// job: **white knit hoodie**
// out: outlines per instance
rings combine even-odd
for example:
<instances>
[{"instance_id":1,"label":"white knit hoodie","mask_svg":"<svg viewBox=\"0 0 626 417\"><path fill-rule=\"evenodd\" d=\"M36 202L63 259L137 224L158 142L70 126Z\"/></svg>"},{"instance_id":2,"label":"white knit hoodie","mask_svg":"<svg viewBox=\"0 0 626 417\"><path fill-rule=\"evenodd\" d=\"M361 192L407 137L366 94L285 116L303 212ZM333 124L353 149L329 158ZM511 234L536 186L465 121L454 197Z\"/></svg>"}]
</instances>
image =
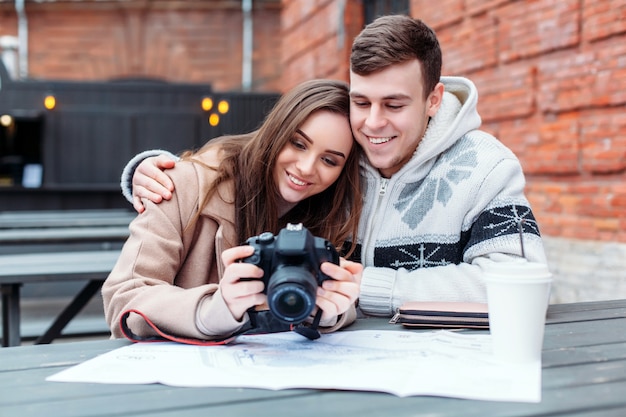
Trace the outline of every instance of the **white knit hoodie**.
<instances>
[{"instance_id":1,"label":"white knit hoodie","mask_svg":"<svg viewBox=\"0 0 626 417\"><path fill-rule=\"evenodd\" d=\"M520 163L513 153L494 137L480 130L481 120L476 110L477 90L471 81L461 77L442 77L445 89L442 105L429 124L425 134L411 160L388 180L364 160L362 164L365 175L365 203L358 239L361 261L365 266L358 305L365 314L389 316L405 301L462 301L487 302L482 268L488 263L522 256L519 229L522 218L524 254L531 261L546 262L538 227L524 193L525 180Z\"/></svg>"}]
</instances>

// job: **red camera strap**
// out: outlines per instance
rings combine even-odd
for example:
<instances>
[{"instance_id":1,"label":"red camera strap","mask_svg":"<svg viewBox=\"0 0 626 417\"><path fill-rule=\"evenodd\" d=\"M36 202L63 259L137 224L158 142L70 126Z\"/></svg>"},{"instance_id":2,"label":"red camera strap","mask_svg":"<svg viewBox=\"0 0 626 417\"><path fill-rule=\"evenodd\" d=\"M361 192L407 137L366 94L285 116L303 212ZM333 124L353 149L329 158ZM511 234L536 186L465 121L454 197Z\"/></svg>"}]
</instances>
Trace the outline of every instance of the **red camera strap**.
<instances>
[{"instance_id":1,"label":"red camera strap","mask_svg":"<svg viewBox=\"0 0 626 417\"><path fill-rule=\"evenodd\" d=\"M156 342L171 341L186 344L205 346L225 345L235 339L237 335L238 335L250 329L244 327L244 330L240 333L232 335L224 339L212 341L192 338L185 338L169 334L160 329L147 317L142 312L132 309L123 313L120 319L120 329L126 338L134 342ZM127 324L128 317L133 313L138 315L156 332L158 336L141 336L134 334Z\"/></svg>"},{"instance_id":2,"label":"red camera strap","mask_svg":"<svg viewBox=\"0 0 626 417\"><path fill-rule=\"evenodd\" d=\"M238 336L244 334L250 334L269 333L277 331L293 330L312 341L320 337L317 327L321 316L321 310L319 310L314 319L312 326L305 326L301 324L297 326L289 325L285 328L271 328L263 325L259 327L257 323L257 316L258 312L251 312L251 321L235 333L225 338L217 340L207 340L192 338L187 338L173 335L163 331L156 325L143 313L135 309L131 309L124 312L120 318L120 329L126 338L136 343L173 341L178 343L202 346L208 346L225 345L232 341ZM134 333L128 325L127 320L131 314L137 314L145 321L147 325L153 329L157 335L151 336L140 336Z\"/></svg>"}]
</instances>

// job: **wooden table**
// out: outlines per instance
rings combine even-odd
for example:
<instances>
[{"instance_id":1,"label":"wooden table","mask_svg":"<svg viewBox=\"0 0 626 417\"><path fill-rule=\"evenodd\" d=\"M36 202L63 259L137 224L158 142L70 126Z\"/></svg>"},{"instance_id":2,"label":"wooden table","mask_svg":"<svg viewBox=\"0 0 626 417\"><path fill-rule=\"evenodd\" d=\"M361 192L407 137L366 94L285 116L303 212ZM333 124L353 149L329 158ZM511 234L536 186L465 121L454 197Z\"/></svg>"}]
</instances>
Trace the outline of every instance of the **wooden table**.
<instances>
[{"instance_id":1,"label":"wooden table","mask_svg":"<svg viewBox=\"0 0 626 417\"><path fill-rule=\"evenodd\" d=\"M276 391L253 389L180 388L159 385L113 385L45 382L46 377L68 367L129 343L124 340L108 340L6 348L0 350L0 416L114 416L251 416L309 416L313 417L328 416L440 416L468 417L521 416L619 417L626 416L626 300L602 302L551 305L549 310L544 343L541 403L514 403L466 400L425 396L401 398L381 393L299 389ZM350 329L401 329L382 319L359 319Z\"/></svg>"},{"instance_id":2,"label":"wooden table","mask_svg":"<svg viewBox=\"0 0 626 417\"><path fill-rule=\"evenodd\" d=\"M16 346L20 344L20 287L25 284L38 284L44 282L85 281L86 285L57 317L45 333L36 339L35 343L49 343L58 336L66 325L89 301L99 289L113 267L121 249L129 234L128 224L136 217L135 211L120 209L103 209L99 210L66 210L10 211L0 212L0 291L2 295L2 346Z\"/></svg>"},{"instance_id":3,"label":"wooden table","mask_svg":"<svg viewBox=\"0 0 626 417\"><path fill-rule=\"evenodd\" d=\"M36 344L49 343L58 336L70 320L75 317L101 287L104 281L116 263L120 253L120 249L114 250L82 251L58 253L39 253L0 255L0 291L2 295L2 346L17 346L21 343L20 328L20 288L23 284L47 282L72 281L85 281L86 285L73 299L70 303L57 317L45 333L35 340Z\"/></svg>"}]
</instances>

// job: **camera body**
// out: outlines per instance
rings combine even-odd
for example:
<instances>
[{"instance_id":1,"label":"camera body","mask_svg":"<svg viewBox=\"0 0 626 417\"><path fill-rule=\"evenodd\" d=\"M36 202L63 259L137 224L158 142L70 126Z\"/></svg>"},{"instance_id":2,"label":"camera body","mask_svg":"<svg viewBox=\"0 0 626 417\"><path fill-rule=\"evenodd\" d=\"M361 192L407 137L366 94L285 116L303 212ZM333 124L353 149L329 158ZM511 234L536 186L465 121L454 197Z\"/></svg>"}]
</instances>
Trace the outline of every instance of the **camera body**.
<instances>
[{"instance_id":1,"label":"camera body","mask_svg":"<svg viewBox=\"0 0 626 417\"><path fill-rule=\"evenodd\" d=\"M253 264L264 270L263 280L270 312L278 319L287 323L299 324L309 316L315 307L316 294L317 288L326 280L331 278L320 271L320 266L324 261L339 265L339 256L333 244L325 239L313 236L302 224L289 224L276 236L270 232L266 232L248 239L246 243L254 247L254 253L248 257L242 259L241 262Z\"/></svg>"}]
</instances>

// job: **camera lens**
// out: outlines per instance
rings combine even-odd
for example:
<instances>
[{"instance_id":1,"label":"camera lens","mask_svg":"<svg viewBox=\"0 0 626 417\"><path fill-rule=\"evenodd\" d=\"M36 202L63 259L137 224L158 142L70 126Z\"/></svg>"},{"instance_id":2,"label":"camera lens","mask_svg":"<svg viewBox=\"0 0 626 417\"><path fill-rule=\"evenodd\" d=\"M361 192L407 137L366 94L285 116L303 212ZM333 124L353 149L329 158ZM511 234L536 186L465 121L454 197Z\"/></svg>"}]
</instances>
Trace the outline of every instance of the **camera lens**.
<instances>
[{"instance_id":1,"label":"camera lens","mask_svg":"<svg viewBox=\"0 0 626 417\"><path fill-rule=\"evenodd\" d=\"M314 308L316 296L317 282L314 276L307 270L301 267L290 266L286 266L277 270L271 277L268 283L267 294L267 298L270 311L280 320L289 323L299 323L303 321L310 315Z\"/></svg>"}]
</instances>

